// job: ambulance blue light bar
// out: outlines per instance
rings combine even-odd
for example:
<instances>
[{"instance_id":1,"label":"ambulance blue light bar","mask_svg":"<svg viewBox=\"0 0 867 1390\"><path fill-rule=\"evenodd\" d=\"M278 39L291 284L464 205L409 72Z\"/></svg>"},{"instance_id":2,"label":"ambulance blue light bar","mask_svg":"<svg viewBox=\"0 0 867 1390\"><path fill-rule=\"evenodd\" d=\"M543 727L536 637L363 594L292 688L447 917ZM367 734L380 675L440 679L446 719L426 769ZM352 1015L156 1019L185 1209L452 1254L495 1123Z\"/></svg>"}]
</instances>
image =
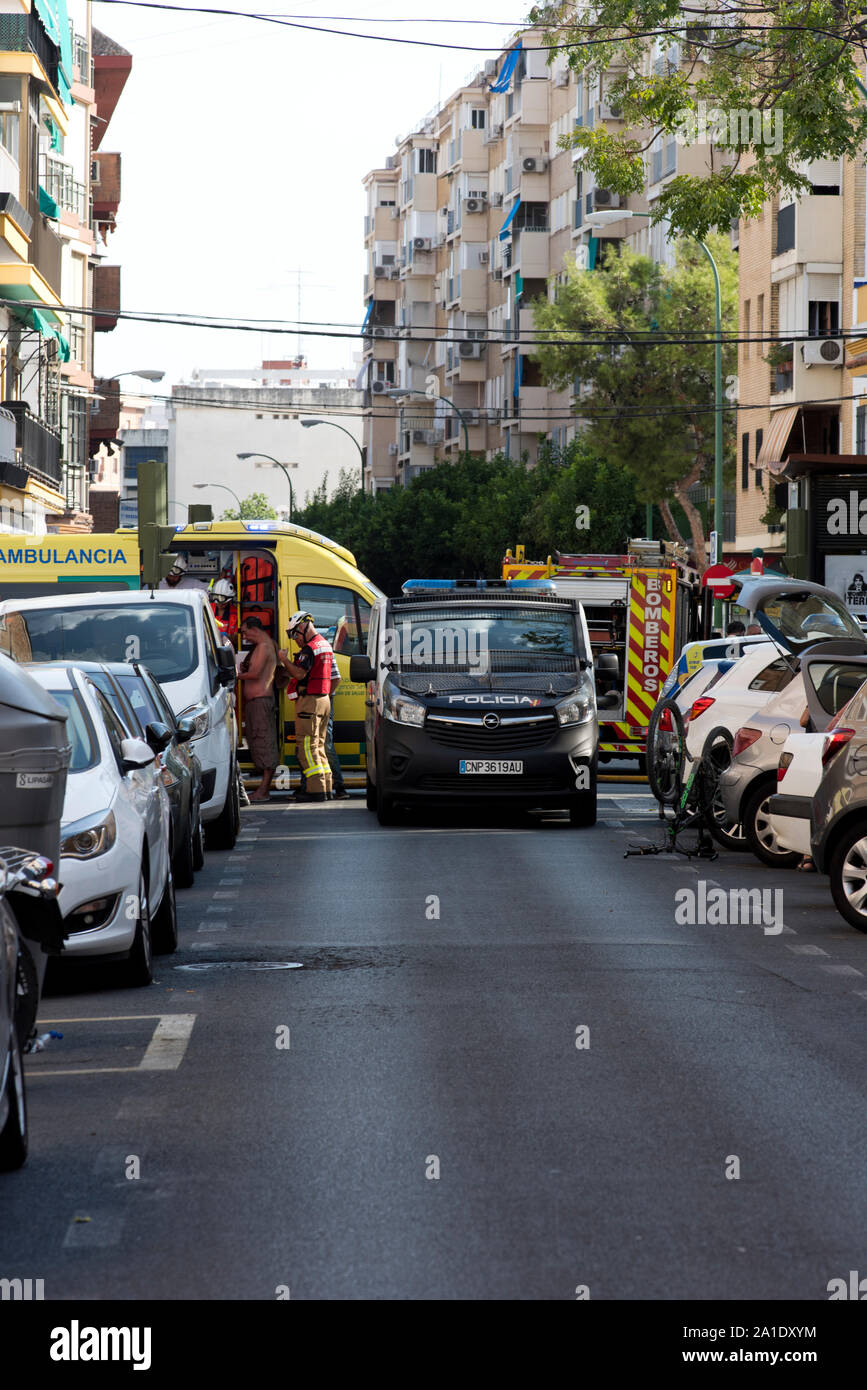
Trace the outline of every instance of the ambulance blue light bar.
<instances>
[{"instance_id":1,"label":"ambulance blue light bar","mask_svg":"<svg viewBox=\"0 0 867 1390\"><path fill-rule=\"evenodd\" d=\"M421 590L435 590L450 591L466 589L480 591L555 591L554 581L544 579L508 580L464 579L409 579L402 584L402 593L408 593Z\"/></svg>"}]
</instances>

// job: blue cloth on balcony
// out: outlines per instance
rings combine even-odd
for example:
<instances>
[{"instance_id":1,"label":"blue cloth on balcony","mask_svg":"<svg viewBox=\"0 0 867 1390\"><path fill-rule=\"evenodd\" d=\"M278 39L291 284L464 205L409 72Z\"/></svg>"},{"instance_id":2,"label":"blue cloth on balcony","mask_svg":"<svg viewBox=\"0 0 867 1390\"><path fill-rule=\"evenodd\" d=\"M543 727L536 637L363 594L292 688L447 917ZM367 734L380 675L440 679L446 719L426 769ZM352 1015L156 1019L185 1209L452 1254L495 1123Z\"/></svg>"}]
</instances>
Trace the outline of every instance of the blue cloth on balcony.
<instances>
[{"instance_id":1,"label":"blue cloth on balcony","mask_svg":"<svg viewBox=\"0 0 867 1390\"><path fill-rule=\"evenodd\" d=\"M518 197L510 210L499 231L499 240L504 241L512 234L509 230L512 221L517 211L521 204L521 199Z\"/></svg>"},{"instance_id":2,"label":"blue cloth on balcony","mask_svg":"<svg viewBox=\"0 0 867 1390\"><path fill-rule=\"evenodd\" d=\"M489 84L489 91L496 93L505 93L509 88L515 68L519 58L522 47L521 40L516 45L508 54L496 82Z\"/></svg>"},{"instance_id":3,"label":"blue cloth on balcony","mask_svg":"<svg viewBox=\"0 0 867 1390\"><path fill-rule=\"evenodd\" d=\"M362 332L366 327L370 319L374 306L375 301L373 297L371 297L362 324Z\"/></svg>"},{"instance_id":4,"label":"blue cloth on balcony","mask_svg":"<svg viewBox=\"0 0 867 1390\"><path fill-rule=\"evenodd\" d=\"M42 186L39 186L38 191L40 213L54 219L58 219L58 206L56 202L47 192Z\"/></svg>"}]
</instances>

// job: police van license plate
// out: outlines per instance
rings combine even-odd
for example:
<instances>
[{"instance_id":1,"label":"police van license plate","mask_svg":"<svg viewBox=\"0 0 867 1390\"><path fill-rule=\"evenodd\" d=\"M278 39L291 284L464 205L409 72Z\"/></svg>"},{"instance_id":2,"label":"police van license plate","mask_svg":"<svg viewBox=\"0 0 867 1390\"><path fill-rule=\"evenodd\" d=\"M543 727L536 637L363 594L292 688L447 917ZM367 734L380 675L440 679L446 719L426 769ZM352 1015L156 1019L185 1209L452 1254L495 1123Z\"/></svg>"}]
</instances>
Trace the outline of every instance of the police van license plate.
<instances>
[{"instance_id":1,"label":"police van license plate","mask_svg":"<svg viewBox=\"0 0 867 1390\"><path fill-rule=\"evenodd\" d=\"M479 774L483 775L500 774L511 775L523 773L523 761L459 760L459 774Z\"/></svg>"}]
</instances>

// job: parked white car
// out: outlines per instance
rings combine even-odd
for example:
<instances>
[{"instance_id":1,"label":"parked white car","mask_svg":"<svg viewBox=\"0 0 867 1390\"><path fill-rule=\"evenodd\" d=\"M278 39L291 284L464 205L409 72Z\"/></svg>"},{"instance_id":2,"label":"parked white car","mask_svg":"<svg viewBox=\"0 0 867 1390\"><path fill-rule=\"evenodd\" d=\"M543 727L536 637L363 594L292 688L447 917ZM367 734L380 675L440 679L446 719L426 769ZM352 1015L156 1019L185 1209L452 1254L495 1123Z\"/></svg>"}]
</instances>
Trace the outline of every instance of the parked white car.
<instances>
[{"instance_id":1,"label":"parked white car","mask_svg":"<svg viewBox=\"0 0 867 1390\"><path fill-rule=\"evenodd\" d=\"M768 825L778 844L785 850L807 856L811 854L810 840L811 832L810 812L814 795L821 781L824 770L822 755L828 736L826 732L813 733L800 730L789 735L780 755L776 792L771 795L768 804Z\"/></svg>"},{"instance_id":2,"label":"parked white car","mask_svg":"<svg viewBox=\"0 0 867 1390\"><path fill-rule=\"evenodd\" d=\"M61 828L61 856L57 875L61 883L59 903L68 935L64 956L125 960L128 983L142 986L152 981L152 954L173 952L178 944L175 894L170 862L170 805L153 750L140 738L131 738L106 699L86 674L72 666L31 667L31 673L68 713L67 734L72 747Z\"/></svg>"},{"instance_id":3,"label":"parked white car","mask_svg":"<svg viewBox=\"0 0 867 1390\"><path fill-rule=\"evenodd\" d=\"M157 679L176 716L195 718L194 747L202 768L201 816L211 848L232 848L240 825L240 785L236 758L237 728L234 710L235 663L232 653L222 646L205 590L157 590L90 592L31 599L8 599L0 603L0 638L3 648L21 662L65 661L143 662Z\"/></svg>"},{"instance_id":4,"label":"parked white car","mask_svg":"<svg viewBox=\"0 0 867 1390\"><path fill-rule=\"evenodd\" d=\"M772 642L757 644L723 672L713 685L691 701L689 709L685 711L687 748L692 757L699 757L708 735L715 727L725 728L733 739L736 732L756 710L760 709L793 679L798 664L782 654Z\"/></svg>"}]
</instances>

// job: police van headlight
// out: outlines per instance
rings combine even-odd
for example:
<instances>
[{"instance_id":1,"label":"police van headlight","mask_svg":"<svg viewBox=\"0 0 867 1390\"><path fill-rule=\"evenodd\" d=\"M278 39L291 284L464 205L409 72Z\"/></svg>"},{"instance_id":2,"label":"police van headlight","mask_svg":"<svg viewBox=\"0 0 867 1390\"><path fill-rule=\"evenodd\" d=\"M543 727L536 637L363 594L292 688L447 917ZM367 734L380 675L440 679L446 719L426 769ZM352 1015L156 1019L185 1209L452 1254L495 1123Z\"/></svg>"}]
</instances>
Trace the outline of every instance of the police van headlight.
<instances>
[{"instance_id":1,"label":"police van headlight","mask_svg":"<svg viewBox=\"0 0 867 1390\"><path fill-rule=\"evenodd\" d=\"M573 725L585 722L595 716L595 702L593 696L593 688L589 681L585 678L579 685L578 689L567 698L556 706L557 717L561 726Z\"/></svg>"},{"instance_id":2,"label":"police van headlight","mask_svg":"<svg viewBox=\"0 0 867 1390\"><path fill-rule=\"evenodd\" d=\"M394 722L418 727L423 726L426 710L424 705L401 692L387 681L383 689L383 709L384 717Z\"/></svg>"}]
</instances>

